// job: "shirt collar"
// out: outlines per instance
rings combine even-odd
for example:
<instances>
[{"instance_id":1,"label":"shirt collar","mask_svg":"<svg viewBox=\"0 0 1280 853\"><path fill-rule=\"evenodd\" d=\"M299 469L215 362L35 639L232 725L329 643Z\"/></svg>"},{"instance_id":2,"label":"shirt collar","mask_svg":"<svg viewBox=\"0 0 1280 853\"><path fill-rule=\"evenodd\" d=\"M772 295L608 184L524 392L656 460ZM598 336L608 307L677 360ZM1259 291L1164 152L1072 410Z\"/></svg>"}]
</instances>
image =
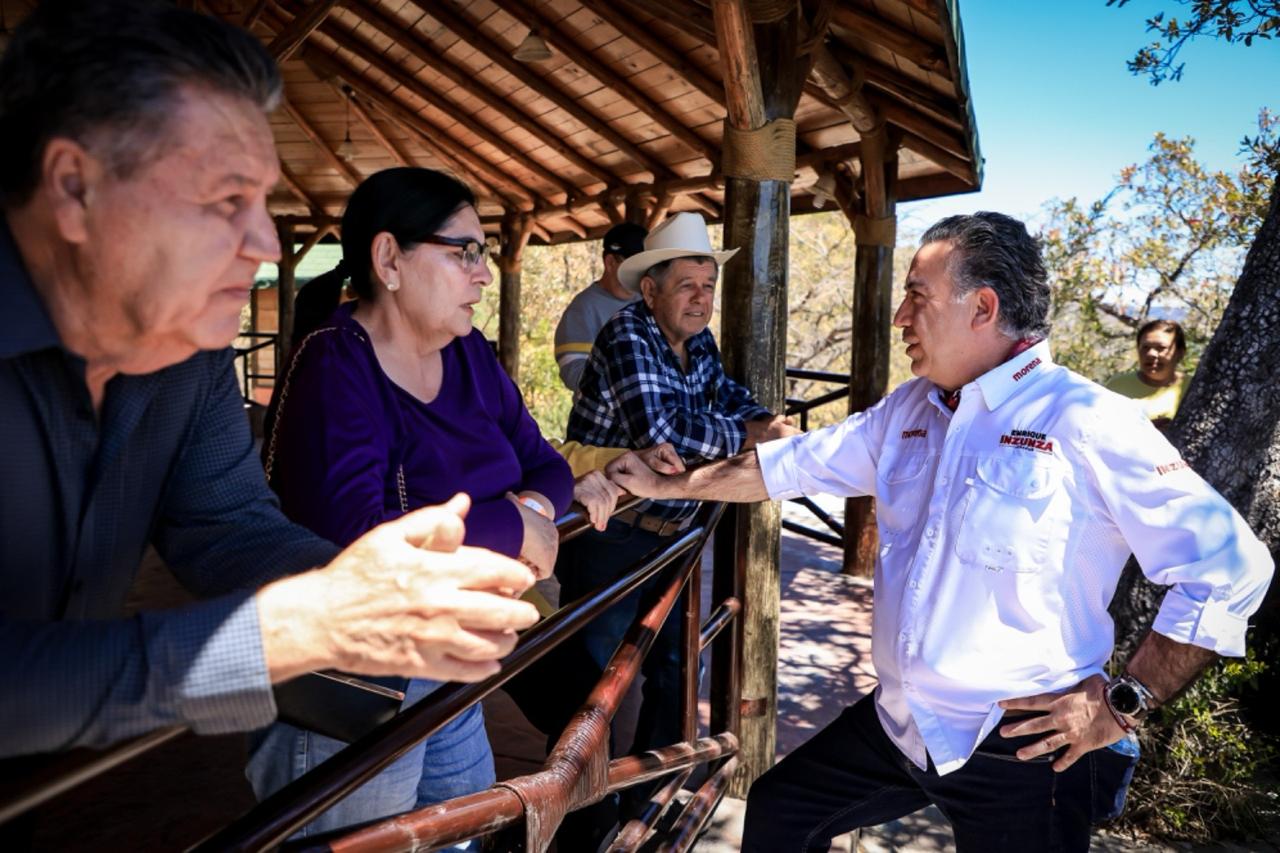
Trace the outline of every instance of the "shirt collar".
<instances>
[{"instance_id":1,"label":"shirt collar","mask_svg":"<svg viewBox=\"0 0 1280 853\"><path fill-rule=\"evenodd\" d=\"M60 338L22 260L5 217L0 215L0 303L5 306L0 312L0 358L10 358L26 353L61 346Z\"/></svg>"},{"instance_id":2,"label":"shirt collar","mask_svg":"<svg viewBox=\"0 0 1280 853\"><path fill-rule=\"evenodd\" d=\"M1049 343L1046 338L979 377L972 383L977 385L989 410L994 411L1020 389L1034 384L1042 378L1053 364Z\"/></svg>"}]
</instances>

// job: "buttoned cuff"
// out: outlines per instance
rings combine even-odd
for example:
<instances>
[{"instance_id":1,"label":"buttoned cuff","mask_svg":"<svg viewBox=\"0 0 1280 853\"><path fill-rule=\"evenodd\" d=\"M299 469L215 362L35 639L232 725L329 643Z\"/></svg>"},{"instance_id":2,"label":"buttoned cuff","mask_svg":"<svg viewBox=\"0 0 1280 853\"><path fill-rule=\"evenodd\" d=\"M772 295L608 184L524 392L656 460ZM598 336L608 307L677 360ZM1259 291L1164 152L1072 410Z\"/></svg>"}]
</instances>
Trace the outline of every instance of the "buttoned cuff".
<instances>
[{"instance_id":1,"label":"buttoned cuff","mask_svg":"<svg viewBox=\"0 0 1280 853\"><path fill-rule=\"evenodd\" d=\"M277 715L263 645L255 596L245 593L204 602L180 610L141 615L150 659L152 689L170 694L166 703L178 719L200 734L215 734L256 729L271 723Z\"/></svg>"},{"instance_id":2,"label":"buttoned cuff","mask_svg":"<svg viewBox=\"0 0 1280 853\"><path fill-rule=\"evenodd\" d=\"M1201 647L1226 657L1244 657L1246 646L1247 618L1231 612L1229 599L1211 599L1204 602L1196 601L1176 585L1167 592L1153 625L1153 630L1175 641Z\"/></svg>"},{"instance_id":3,"label":"buttoned cuff","mask_svg":"<svg viewBox=\"0 0 1280 853\"><path fill-rule=\"evenodd\" d=\"M773 440L759 444L755 447L763 480L770 498L774 500L787 500L802 496L803 492L799 485L798 471L796 467L793 436Z\"/></svg>"}]
</instances>

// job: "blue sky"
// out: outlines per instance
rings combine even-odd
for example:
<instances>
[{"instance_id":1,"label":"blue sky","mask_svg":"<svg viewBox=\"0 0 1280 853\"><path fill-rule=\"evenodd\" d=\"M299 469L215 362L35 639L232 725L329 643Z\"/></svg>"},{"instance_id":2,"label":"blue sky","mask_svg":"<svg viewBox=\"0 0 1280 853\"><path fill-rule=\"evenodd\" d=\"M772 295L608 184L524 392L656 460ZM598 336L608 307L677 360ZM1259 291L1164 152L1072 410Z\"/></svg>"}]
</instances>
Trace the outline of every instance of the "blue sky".
<instances>
[{"instance_id":1,"label":"blue sky","mask_svg":"<svg viewBox=\"0 0 1280 853\"><path fill-rule=\"evenodd\" d=\"M1105 0L1066 0L1062 2L991 0L959 0L980 143L986 162L983 192L899 206L904 229L919 230L943 215L986 208L1031 217L1047 199L1074 195L1091 201L1108 191L1123 166L1144 160L1155 132L1195 137L1198 158L1212 168L1235 168L1240 138L1255 129L1259 107L1280 108L1280 41L1257 42L1251 47L1225 45L1214 39L1197 39L1182 50L1183 80L1154 86L1128 72L1124 62L1152 38L1145 31L1145 20L1160 10L1183 11L1173 0L1134 0L1121 9L1106 6Z\"/></svg>"}]
</instances>

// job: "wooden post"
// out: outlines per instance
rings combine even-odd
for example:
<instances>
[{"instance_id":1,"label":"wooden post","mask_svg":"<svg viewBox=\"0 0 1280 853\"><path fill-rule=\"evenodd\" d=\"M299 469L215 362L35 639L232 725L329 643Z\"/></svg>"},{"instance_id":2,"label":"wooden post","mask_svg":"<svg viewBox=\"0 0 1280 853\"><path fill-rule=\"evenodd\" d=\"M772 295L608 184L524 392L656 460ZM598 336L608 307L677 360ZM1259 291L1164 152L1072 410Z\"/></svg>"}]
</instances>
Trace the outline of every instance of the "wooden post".
<instances>
[{"instance_id":1,"label":"wooden post","mask_svg":"<svg viewBox=\"0 0 1280 853\"><path fill-rule=\"evenodd\" d=\"M521 272L522 254L532 229L532 217L508 212L501 224L501 248L496 260L500 273L498 358L514 383L519 383L519 348L521 328Z\"/></svg>"},{"instance_id":2,"label":"wooden post","mask_svg":"<svg viewBox=\"0 0 1280 853\"><path fill-rule=\"evenodd\" d=\"M278 306L277 317L276 376L282 376L283 363L289 351L294 322L294 309L296 258L293 225L286 223L278 223L278 234L281 247L281 257L278 264L277 293Z\"/></svg>"},{"instance_id":3,"label":"wooden post","mask_svg":"<svg viewBox=\"0 0 1280 853\"><path fill-rule=\"evenodd\" d=\"M786 322L790 183L794 169L753 163L747 144L734 131L756 131L777 119L792 118L806 72L796 57L797 23L793 15L773 24L752 26L742 0L713 0L712 5L725 82L726 109L724 245L741 250L723 269L720 343L727 373L750 388L761 403L777 413L783 410L785 397ZM716 540L714 588L719 601L735 580L742 584L743 606L739 630L724 633L714 649L712 731L738 723L741 764L729 791L734 796L744 796L752 781L773 765L776 750L777 690L776 670L779 622L781 510L776 501L739 506L722 521ZM734 642L740 642L741 696L730 695L733 674L721 662L737 663Z\"/></svg>"},{"instance_id":4,"label":"wooden post","mask_svg":"<svg viewBox=\"0 0 1280 853\"><path fill-rule=\"evenodd\" d=\"M896 233L895 186L897 167L897 143L881 130L864 136L860 154L863 180L862 204L852 219L856 243L853 296L851 377L849 403L849 413L863 411L878 402L887 391L891 336L894 238ZM846 574L872 577L878 542L873 498L862 497L846 499L844 547L842 571Z\"/></svg>"},{"instance_id":5,"label":"wooden post","mask_svg":"<svg viewBox=\"0 0 1280 853\"><path fill-rule=\"evenodd\" d=\"M624 208L624 218L625 222L647 227L650 220L649 210L644 196L639 191L630 191L625 195Z\"/></svg>"}]
</instances>

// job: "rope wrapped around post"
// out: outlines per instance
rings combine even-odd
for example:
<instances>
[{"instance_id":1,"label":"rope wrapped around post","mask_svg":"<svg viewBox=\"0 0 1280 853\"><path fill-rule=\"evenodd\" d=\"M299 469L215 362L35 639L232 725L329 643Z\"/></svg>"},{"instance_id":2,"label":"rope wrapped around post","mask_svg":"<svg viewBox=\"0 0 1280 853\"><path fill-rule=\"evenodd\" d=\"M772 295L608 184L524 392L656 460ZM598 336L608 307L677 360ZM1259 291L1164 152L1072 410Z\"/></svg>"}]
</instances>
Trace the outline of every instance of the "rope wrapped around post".
<instances>
[{"instance_id":1,"label":"rope wrapped around post","mask_svg":"<svg viewBox=\"0 0 1280 853\"><path fill-rule=\"evenodd\" d=\"M855 241L858 245L869 246L882 246L891 248L896 245L896 216L876 218L860 216L855 219L854 226Z\"/></svg>"},{"instance_id":2,"label":"rope wrapped around post","mask_svg":"<svg viewBox=\"0 0 1280 853\"><path fill-rule=\"evenodd\" d=\"M724 128L724 143L722 153L722 171L725 176L761 181L774 180L790 182L794 179L796 164L796 126L793 119L779 118L768 122L759 128L748 130L735 128L726 121Z\"/></svg>"}]
</instances>

